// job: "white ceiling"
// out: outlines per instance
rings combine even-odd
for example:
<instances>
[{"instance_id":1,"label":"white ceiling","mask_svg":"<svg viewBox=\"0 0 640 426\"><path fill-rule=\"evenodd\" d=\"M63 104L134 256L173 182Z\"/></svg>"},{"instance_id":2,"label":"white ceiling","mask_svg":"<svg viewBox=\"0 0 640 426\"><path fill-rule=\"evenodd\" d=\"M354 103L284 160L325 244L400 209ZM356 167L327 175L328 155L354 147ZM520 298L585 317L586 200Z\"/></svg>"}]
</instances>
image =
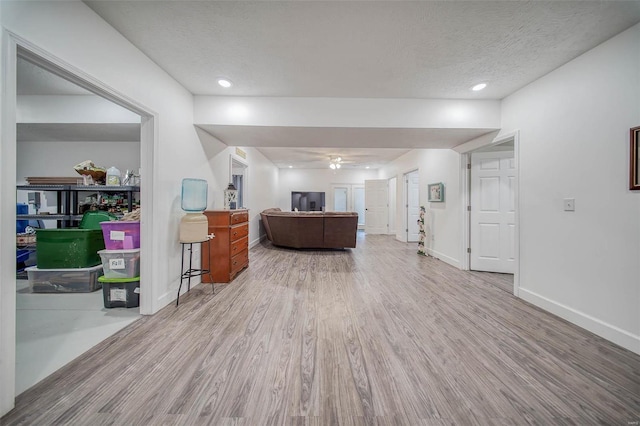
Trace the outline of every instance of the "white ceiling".
<instances>
[{"instance_id":1,"label":"white ceiling","mask_svg":"<svg viewBox=\"0 0 640 426\"><path fill-rule=\"evenodd\" d=\"M84 1L91 8L191 92L198 95L364 98L501 99L640 21L640 1L583 1L364 1ZM252 144L280 166L295 162L313 165L319 155L327 156L339 147L350 147L355 157L367 152L378 158L366 158L372 163L388 161L392 155L401 155L419 138L421 147L451 147L485 133L487 129L443 130L393 129L295 128L232 126L202 126L229 145L243 145L242 140L251 135ZM214 82L222 75L235 83L231 89L224 90ZM469 87L479 82L488 82L485 91L471 92ZM402 142L396 152L390 150L389 140Z\"/></svg>"},{"instance_id":2,"label":"white ceiling","mask_svg":"<svg viewBox=\"0 0 640 426\"><path fill-rule=\"evenodd\" d=\"M71 142L127 142L140 140L140 124L134 123L17 123L17 142L27 141L50 142L62 141Z\"/></svg>"},{"instance_id":3,"label":"white ceiling","mask_svg":"<svg viewBox=\"0 0 640 426\"><path fill-rule=\"evenodd\" d=\"M488 129L427 129L405 128L362 128L259 126L222 125L200 125L199 127L223 141L233 140L235 145L244 146L254 146L281 168L285 168L291 165L295 168L327 168L331 156L339 156L348 161L354 161L343 166L347 168L378 168L414 148L450 148L487 133ZM366 140L366 147L361 146Z\"/></svg>"},{"instance_id":4,"label":"white ceiling","mask_svg":"<svg viewBox=\"0 0 640 426\"><path fill-rule=\"evenodd\" d=\"M100 16L194 94L211 95L306 97L500 99L640 21L640 2L608 1L193 1L84 1ZM216 85L217 76L225 76L235 83L229 92ZM483 92L469 92L470 86L483 81L490 85Z\"/></svg>"},{"instance_id":5,"label":"white ceiling","mask_svg":"<svg viewBox=\"0 0 640 426\"><path fill-rule=\"evenodd\" d=\"M17 61L17 95L93 95L92 93L54 74L19 57Z\"/></svg>"}]
</instances>

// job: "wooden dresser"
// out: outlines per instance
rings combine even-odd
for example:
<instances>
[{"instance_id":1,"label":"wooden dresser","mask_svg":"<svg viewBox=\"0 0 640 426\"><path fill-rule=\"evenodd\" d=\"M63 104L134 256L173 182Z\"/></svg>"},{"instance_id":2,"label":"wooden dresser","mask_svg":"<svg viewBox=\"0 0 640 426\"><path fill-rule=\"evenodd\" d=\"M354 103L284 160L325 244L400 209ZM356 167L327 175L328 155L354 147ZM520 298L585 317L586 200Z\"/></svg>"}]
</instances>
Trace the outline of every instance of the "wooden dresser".
<instances>
[{"instance_id":1,"label":"wooden dresser","mask_svg":"<svg viewBox=\"0 0 640 426\"><path fill-rule=\"evenodd\" d=\"M244 268L248 266L248 251L249 211L244 209L236 210L211 210L203 212L208 221L208 233L216 235L210 242L210 254L206 243L202 245L202 267L211 270L211 275L214 283L228 283ZM203 275L201 281L207 283L211 281L208 275Z\"/></svg>"}]
</instances>

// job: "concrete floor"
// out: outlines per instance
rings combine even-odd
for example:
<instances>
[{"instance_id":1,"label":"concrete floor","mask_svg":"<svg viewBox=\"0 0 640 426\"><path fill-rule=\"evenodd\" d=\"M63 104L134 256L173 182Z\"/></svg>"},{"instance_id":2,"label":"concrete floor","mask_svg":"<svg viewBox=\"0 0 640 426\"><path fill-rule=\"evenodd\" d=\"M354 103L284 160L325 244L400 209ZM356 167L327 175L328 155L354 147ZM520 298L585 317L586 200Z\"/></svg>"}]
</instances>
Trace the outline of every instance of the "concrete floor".
<instances>
[{"instance_id":1,"label":"concrete floor","mask_svg":"<svg viewBox=\"0 0 640 426\"><path fill-rule=\"evenodd\" d=\"M141 317L138 308L114 308L108 309L104 307L102 289L89 293L31 293L28 280L17 280L17 288L16 385L16 394L20 394L100 342Z\"/></svg>"}]
</instances>

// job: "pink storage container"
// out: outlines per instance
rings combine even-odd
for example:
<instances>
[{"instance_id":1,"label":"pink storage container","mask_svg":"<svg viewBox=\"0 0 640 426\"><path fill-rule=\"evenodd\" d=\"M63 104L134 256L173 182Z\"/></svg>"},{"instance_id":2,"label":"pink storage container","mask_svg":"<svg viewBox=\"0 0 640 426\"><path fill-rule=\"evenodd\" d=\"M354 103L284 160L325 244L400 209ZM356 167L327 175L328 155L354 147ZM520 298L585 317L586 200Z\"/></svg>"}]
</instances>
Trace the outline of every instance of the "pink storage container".
<instances>
[{"instance_id":1,"label":"pink storage container","mask_svg":"<svg viewBox=\"0 0 640 426\"><path fill-rule=\"evenodd\" d=\"M102 229L106 249L109 250L135 249L140 248L140 221L110 221L108 222L101 222L100 225Z\"/></svg>"}]
</instances>

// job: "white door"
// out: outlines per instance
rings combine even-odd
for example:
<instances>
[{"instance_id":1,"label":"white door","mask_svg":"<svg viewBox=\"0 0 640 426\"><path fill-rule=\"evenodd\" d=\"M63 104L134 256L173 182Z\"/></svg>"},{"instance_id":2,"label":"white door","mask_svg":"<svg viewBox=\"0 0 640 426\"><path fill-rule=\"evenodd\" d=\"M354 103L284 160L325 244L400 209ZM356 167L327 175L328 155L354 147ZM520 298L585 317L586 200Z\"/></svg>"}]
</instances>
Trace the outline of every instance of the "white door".
<instances>
[{"instance_id":1,"label":"white door","mask_svg":"<svg viewBox=\"0 0 640 426\"><path fill-rule=\"evenodd\" d=\"M494 152L474 153L471 157L471 232L470 237L471 241L470 266L472 270L507 273L515 273L515 163L513 150L503 152Z\"/></svg>"},{"instance_id":2,"label":"white door","mask_svg":"<svg viewBox=\"0 0 640 426\"><path fill-rule=\"evenodd\" d=\"M368 234L387 234L388 224L388 183L386 179L381 180L365 180L365 232Z\"/></svg>"},{"instance_id":3,"label":"white door","mask_svg":"<svg viewBox=\"0 0 640 426\"><path fill-rule=\"evenodd\" d=\"M333 186L333 210L339 212L344 212L348 211L348 202L349 188L346 186L339 186L335 185L337 186Z\"/></svg>"},{"instance_id":4,"label":"white door","mask_svg":"<svg viewBox=\"0 0 640 426\"><path fill-rule=\"evenodd\" d=\"M332 185L333 195L333 210L339 212L358 212L358 229L364 229L365 223L365 191L363 185L353 184L348 184L338 185Z\"/></svg>"},{"instance_id":5,"label":"white door","mask_svg":"<svg viewBox=\"0 0 640 426\"><path fill-rule=\"evenodd\" d=\"M407 242L418 242L419 238L419 227L418 223L419 215L419 173L417 170L405 175L405 181L407 198L406 209L407 226L406 230L407 234Z\"/></svg>"},{"instance_id":6,"label":"white door","mask_svg":"<svg viewBox=\"0 0 640 426\"><path fill-rule=\"evenodd\" d=\"M365 212L365 190L363 185L352 185L352 211L358 212L358 229L363 229L365 225L365 221L366 217Z\"/></svg>"}]
</instances>

